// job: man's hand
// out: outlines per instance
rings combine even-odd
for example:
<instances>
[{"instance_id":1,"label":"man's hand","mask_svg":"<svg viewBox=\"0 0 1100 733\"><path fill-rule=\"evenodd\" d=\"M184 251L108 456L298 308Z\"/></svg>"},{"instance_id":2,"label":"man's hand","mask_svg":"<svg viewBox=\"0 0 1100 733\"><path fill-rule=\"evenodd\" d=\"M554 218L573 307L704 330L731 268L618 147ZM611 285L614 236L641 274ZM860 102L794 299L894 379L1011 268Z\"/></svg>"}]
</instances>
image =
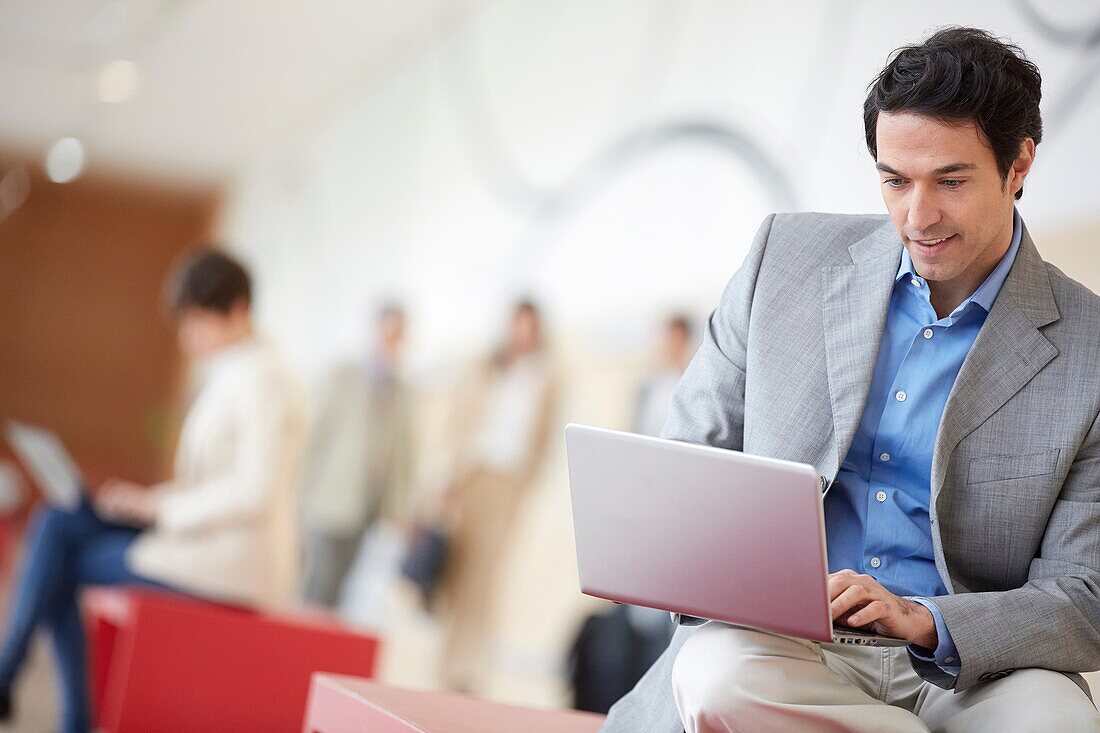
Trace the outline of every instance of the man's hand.
<instances>
[{"instance_id":1,"label":"man's hand","mask_svg":"<svg viewBox=\"0 0 1100 733\"><path fill-rule=\"evenodd\" d=\"M884 588L872 576L859 574L847 569L829 575L827 581L831 612L834 622L854 628L867 628L877 634L903 639L924 648L932 650L937 646L938 638L933 615L929 609L917 602L897 596Z\"/></svg>"},{"instance_id":2,"label":"man's hand","mask_svg":"<svg viewBox=\"0 0 1100 733\"><path fill-rule=\"evenodd\" d=\"M156 497L149 489L133 483L115 479L105 482L96 496L95 505L98 512L106 519L123 524L141 527L156 523L158 506Z\"/></svg>"}]
</instances>

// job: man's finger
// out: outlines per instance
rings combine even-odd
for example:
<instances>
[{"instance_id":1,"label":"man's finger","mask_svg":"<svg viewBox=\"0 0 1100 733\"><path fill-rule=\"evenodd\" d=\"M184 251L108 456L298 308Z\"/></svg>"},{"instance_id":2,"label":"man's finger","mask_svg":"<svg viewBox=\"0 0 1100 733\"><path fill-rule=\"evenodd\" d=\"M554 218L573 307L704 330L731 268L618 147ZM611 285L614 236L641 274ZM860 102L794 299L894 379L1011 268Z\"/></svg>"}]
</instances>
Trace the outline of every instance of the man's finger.
<instances>
[{"instance_id":1,"label":"man's finger","mask_svg":"<svg viewBox=\"0 0 1100 733\"><path fill-rule=\"evenodd\" d=\"M854 608L861 607L871 602L874 598L872 590L866 586L860 585L851 585L837 596L830 604L831 615L834 621Z\"/></svg>"},{"instance_id":2,"label":"man's finger","mask_svg":"<svg viewBox=\"0 0 1100 733\"><path fill-rule=\"evenodd\" d=\"M849 624L854 627L863 627L884 619L890 614L890 605L881 600L875 600L851 615L848 620Z\"/></svg>"},{"instance_id":3,"label":"man's finger","mask_svg":"<svg viewBox=\"0 0 1100 733\"><path fill-rule=\"evenodd\" d=\"M836 573L830 574L827 578L827 590L830 600L834 600L843 592L854 584L858 583L858 574L851 570L843 570Z\"/></svg>"}]
</instances>

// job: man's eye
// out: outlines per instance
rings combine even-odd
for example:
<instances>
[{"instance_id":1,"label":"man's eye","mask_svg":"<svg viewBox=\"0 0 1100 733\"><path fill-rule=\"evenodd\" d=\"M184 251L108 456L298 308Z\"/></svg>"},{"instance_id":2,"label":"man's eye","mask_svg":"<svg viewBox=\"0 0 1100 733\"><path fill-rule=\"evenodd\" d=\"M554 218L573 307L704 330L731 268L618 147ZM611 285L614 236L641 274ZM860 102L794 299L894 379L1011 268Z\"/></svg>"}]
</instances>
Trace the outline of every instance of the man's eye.
<instances>
[{"instance_id":1,"label":"man's eye","mask_svg":"<svg viewBox=\"0 0 1100 733\"><path fill-rule=\"evenodd\" d=\"M957 188L962 185L962 181L954 179L947 179L940 182L945 186L949 188Z\"/></svg>"},{"instance_id":2,"label":"man's eye","mask_svg":"<svg viewBox=\"0 0 1100 733\"><path fill-rule=\"evenodd\" d=\"M888 185L895 188L900 187L903 183L903 179L897 178L890 178L892 179L887 179L883 182Z\"/></svg>"}]
</instances>

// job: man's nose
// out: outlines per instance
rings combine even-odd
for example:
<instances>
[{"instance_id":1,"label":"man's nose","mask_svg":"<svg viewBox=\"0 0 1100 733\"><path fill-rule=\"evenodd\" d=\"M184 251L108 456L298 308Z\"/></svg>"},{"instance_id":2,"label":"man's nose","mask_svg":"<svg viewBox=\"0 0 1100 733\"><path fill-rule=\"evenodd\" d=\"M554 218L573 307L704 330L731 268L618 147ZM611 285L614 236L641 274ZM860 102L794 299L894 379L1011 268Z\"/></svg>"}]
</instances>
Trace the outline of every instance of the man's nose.
<instances>
[{"instance_id":1,"label":"man's nose","mask_svg":"<svg viewBox=\"0 0 1100 733\"><path fill-rule=\"evenodd\" d=\"M941 220L941 214L934 196L916 186L912 194L908 214L907 222L912 233L919 236L925 234Z\"/></svg>"}]
</instances>

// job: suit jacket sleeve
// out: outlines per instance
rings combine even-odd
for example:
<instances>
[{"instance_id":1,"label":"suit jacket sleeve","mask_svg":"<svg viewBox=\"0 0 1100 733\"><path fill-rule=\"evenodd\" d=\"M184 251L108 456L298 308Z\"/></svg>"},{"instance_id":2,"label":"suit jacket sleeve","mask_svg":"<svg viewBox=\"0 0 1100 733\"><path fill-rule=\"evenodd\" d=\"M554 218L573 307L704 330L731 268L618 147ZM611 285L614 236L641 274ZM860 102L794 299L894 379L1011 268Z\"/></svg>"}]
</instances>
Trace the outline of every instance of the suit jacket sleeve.
<instances>
[{"instance_id":1,"label":"suit jacket sleeve","mask_svg":"<svg viewBox=\"0 0 1100 733\"><path fill-rule=\"evenodd\" d=\"M1036 667L1066 672L1082 672L1100 669L1100 416L1096 418L1078 451L1049 518L1038 556L1031 562L1028 582L1020 588L998 592L961 593L934 598L954 639L962 665L958 677L945 679L935 670L913 665L926 679L946 688L960 690L1019 668Z\"/></svg>"},{"instance_id":2,"label":"suit jacket sleeve","mask_svg":"<svg viewBox=\"0 0 1100 733\"><path fill-rule=\"evenodd\" d=\"M702 342L675 391L669 416L661 433L665 438L738 450L743 447L745 370L751 308L758 275L774 215L770 215L762 224L741 267L728 284L718 307L711 315ZM612 708L602 729L606 733L681 733L683 729L673 696L671 677L676 654L695 628L683 626L678 629L670 645L634 689Z\"/></svg>"},{"instance_id":3,"label":"suit jacket sleeve","mask_svg":"<svg viewBox=\"0 0 1100 733\"><path fill-rule=\"evenodd\" d=\"M769 215L762 224L741 267L727 285L718 308L711 314L700 346L676 388L667 420L661 434L664 438L737 450L743 448L746 362L750 317L757 279L774 215Z\"/></svg>"}]
</instances>

